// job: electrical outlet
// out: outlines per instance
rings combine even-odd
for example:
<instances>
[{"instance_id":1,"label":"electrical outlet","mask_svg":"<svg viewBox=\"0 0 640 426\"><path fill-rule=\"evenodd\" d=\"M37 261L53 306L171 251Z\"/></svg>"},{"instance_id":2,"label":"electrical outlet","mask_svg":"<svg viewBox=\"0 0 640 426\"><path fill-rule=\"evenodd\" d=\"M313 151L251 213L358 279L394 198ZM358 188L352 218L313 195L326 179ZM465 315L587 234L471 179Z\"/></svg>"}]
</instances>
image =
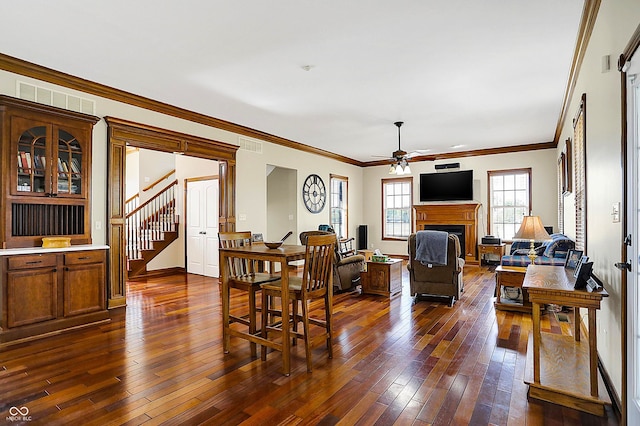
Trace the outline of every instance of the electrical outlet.
<instances>
[{"instance_id":1,"label":"electrical outlet","mask_svg":"<svg viewBox=\"0 0 640 426\"><path fill-rule=\"evenodd\" d=\"M238 216L238 220L241 221L246 221L247 219L247 215L245 214L239 214Z\"/></svg>"},{"instance_id":2,"label":"electrical outlet","mask_svg":"<svg viewBox=\"0 0 640 426\"><path fill-rule=\"evenodd\" d=\"M620 221L620 202L615 202L617 203L613 203L612 211L611 216L612 214L612 222L615 223L619 223Z\"/></svg>"}]
</instances>

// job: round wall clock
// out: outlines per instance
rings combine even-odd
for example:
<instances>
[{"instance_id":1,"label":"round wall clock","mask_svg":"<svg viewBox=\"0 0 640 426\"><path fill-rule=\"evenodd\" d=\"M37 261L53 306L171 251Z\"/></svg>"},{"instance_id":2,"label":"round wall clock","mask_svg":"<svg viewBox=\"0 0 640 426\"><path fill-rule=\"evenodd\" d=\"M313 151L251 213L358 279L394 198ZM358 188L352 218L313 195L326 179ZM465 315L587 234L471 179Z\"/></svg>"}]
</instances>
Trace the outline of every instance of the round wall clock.
<instances>
[{"instance_id":1,"label":"round wall clock","mask_svg":"<svg viewBox=\"0 0 640 426\"><path fill-rule=\"evenodd\" d=\"M317 174L311 174L306 179L303 185L302 192L303 200L306 208L312 213L319 213L324 207L326 200L326 189L323 181Z\"/></svg>"}]
</instances>

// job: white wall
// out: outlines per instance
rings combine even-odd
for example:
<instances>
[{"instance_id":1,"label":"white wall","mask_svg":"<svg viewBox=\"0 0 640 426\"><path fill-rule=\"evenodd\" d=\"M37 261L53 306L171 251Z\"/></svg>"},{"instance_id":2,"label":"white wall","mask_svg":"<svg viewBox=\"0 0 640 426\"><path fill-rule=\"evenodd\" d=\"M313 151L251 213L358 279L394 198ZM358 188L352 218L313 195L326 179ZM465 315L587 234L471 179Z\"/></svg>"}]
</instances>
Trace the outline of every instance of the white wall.
<instances>
[{"instance_id":1,"label":"white wall","mask_svg":"<svg viewBox=\"0 0 640 426\"><path fill-rule=\"evenodd\" d=\"M149 186L160 178L176 168L175 155L171 153L156 151L145 149L139 150L138 186L140 189L140 205L153 197L167 185L171 182L172 176L158 183L152 188L145 191Z\"/></svg>"},{"instance_id":2,"label":"white wall","mask_svg":"<svg viewBox=\"0 0 640 426\"><path fill-rule=\"evenodd\" d=\"M269 143L264 143L262 154L246 151L239 151L237 155L237 229L245 229L263 233L265 238L279 238L283 235L266 236L267 225L266 206L267 179L265 166L270 165L297 170L297 186L295 190L297 195L297 229L292 229L296 235L305 230L317 229L318 225L329 223L329 210L328 203L320 213L312 214L304 206L301 196L303 182L309 174L318 174L329 188L329 174L338 174L349 178L349 236L356 236L356 226L362 222L363 202L363 170L359 167L340 162L324 157L299 151Z\"/></svg>"},{"instance_id":3,"label":"white wall","mask_svg":"<svg viewBox=\"0 0 640 426\"><path fill-rule=\"evenodd\" d=\"M127 151L125 165L126 163L125 178L125 190L126 188L125 198L127 200L136 194L141 190L140 183L139 178L140 180L139 164L140 154L138 150Z\"/></svg>"},{"instance_id":4,"label":"white wall","mask_svg":"<svg viewBox=\"0 0 640 426\"><path fill-rule=\"evenodd\" d=\"M616 68L617 59L631 38L640 21L640 3L636 0L603 0L578 78L568 111L568 118L563 127L560 140L573 139L572 117L578 109L582 93L586 93L587 205L587 254L594 263L594 273L603 280L610 296L602 302L602 308L598 313L597 328L598 352L619 396L622 390L621 354L622 350L621 285L621 273L612 265L621 260L622 223L612 223L612 205L622 200L621 145L621 77ZM568 232L575 227L573 194L565 198L565 220ZM602 73L602 58L606 55L611 55L611 71ZM560 146L555 158L560 155Z\"/></svg>"},{"instance_id":5,"label":"white wall","mask_svg":"<svg viewBox=\"0 0 640 426\"><path fill-rule=\"evenodd\" d=\"M267 180L267 228L264 234L265 241L270 241L279 240L290 231L295 231L297 228L296 220L297 214L297 200L298 198L296 189L297 185L296 178L297 172L292 169L287 169L280 167L268 167L265 173L268 173ZM294 234L287 239L286 243L298 243L297 235Z\"/></svg>"},{"instance_id":6,"label":"white wall","mask_svg":"<svg viewBox=\"0 0 640 426\"><path fill-rule=\"evenodd\" d=\"M482 204L479 212L478 239L487 234L488 171L521 168L532 168L532 213L541 217L545 225L552 226L557 232L557 186L556 151L551 149L518 153L501 154L473 157L466 157L430 162L411 163L413 183L413 196L414 204L427 204L419 202L419 173L434 173L436 164L460 162L460 170L474 170L474 201ZM364 200L364 224L368 225L368 240L370 248L379 248L384 254L395 255L407 255L407 242L382 240L382 179L392 177L388 173L388 166L365 168L364 175L367 195Z\"/></svg>"}]
</instances>

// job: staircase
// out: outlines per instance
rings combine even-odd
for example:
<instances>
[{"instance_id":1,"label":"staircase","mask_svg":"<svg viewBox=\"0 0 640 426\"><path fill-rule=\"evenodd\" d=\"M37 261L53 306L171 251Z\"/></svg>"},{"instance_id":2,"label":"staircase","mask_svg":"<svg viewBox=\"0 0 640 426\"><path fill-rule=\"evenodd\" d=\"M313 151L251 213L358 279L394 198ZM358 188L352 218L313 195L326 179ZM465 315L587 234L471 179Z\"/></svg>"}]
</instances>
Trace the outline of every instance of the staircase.
<instances>
[{"instance_id":1,"label":"staircase","mask_svg":"<svg viewBox=\"0 0 640 426\"><path fill-rule=\"evenodd\" d=\"M174 180L156 195L141 205L132 209L126 216L126 250L128 275L130 278L145 275L147 271L147 264L174 241L178 238L178 223L175 213L175 198L178 181Z\"/></svg>"}]
</instances>

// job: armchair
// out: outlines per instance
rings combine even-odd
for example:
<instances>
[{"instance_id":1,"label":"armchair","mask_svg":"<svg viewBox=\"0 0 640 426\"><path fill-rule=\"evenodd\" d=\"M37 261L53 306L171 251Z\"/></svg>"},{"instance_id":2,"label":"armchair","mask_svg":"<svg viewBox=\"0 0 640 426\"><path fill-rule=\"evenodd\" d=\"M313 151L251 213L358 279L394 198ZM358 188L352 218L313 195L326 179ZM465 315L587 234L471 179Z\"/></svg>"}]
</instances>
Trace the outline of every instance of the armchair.
<instances>
[{"instance_id":1,"label":"armchair","mask_svg":"<svg viewBox=\"0 0 640 426\"><path fill-rule=\"evenodd\" d=\"M364 269L365 261L364 256L358 254L347 256L342 256L340 252L340 244L336 235L337 244L336 242L335 258L333 276L333 282L334 290L339 291L348 290L354 288L360 284L360 272ZM299 236L301 244L305 245L309 235L319 235L334 234L333 232L323 231L319 230L317 231L307 231L301 232Z\"/></svg>"},{"instance_id":2,"label":"armchair","mask_svg":"<svg viewBox=\"0 0 640 426\"><path fill-rule=\"evenodd\" d=\"M416 255L416 233L409 235L408 244L409 258L407 266L409 271L410 293L415 296L417 301L419 295L423 294L448 297L450 307L459 298L463 290L463 273L464 259L460 258L461 251L458 237L453 234L448 234L447 251L447 265L424 265L415 259Z\"/></svg>"}]
</instances>

